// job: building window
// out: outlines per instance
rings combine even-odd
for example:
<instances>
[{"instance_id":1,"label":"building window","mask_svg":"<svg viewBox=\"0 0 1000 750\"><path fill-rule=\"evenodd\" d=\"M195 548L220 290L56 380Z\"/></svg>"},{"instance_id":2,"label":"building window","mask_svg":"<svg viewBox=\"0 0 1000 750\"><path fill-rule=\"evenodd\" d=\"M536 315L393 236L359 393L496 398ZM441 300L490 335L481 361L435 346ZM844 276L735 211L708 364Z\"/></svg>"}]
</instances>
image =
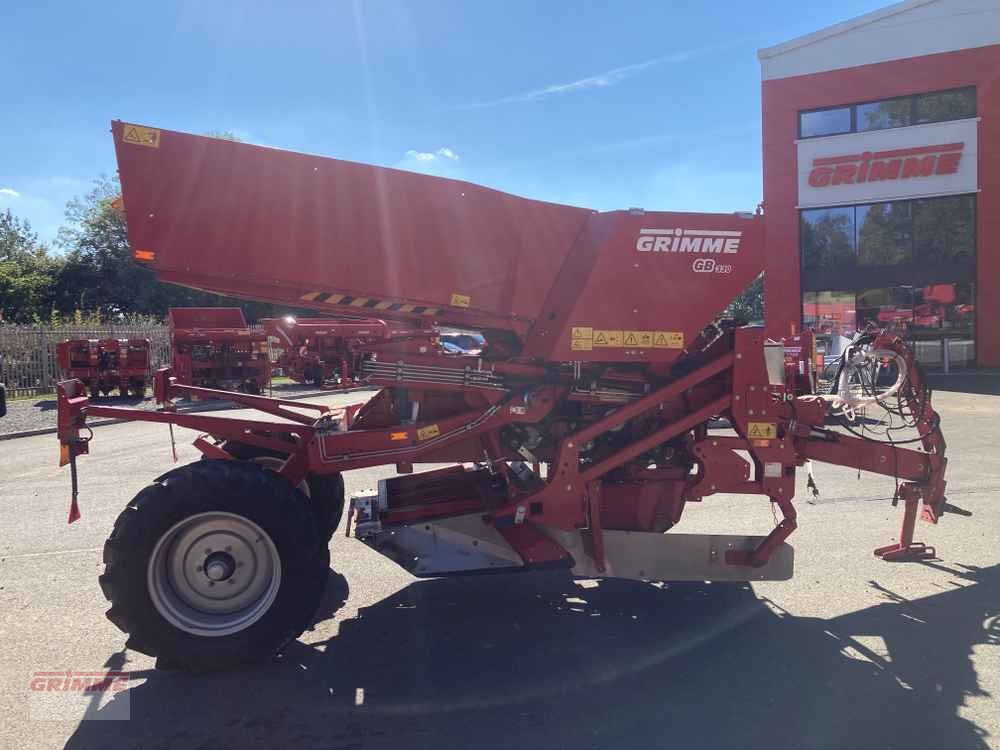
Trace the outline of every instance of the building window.
<instances>
[{"instance_id":1,"label":"building window","mask_svg":"<svg viewBox=\"0 0 1000 750\"><path fill-rule=\"evenodd\" d=\"M917 286L903 285L863 290L859 292L831 291L804 291L802 298L803 326L814 331L821 351L828 357L838 357L858 330L863 330L870 325L895 331L908 340L919 361L929 366L967 367L975 365L975 287L973 283L944 282Z\"/></svg>"},{"instance_id":2,"label":"building window","mask_svg":"<svg viewBox=\"0 0 1000 750\"><path fill-rule=\"evenodd\" d=\"M839 268L855 265L856 245L855 206L802 210L801 215L801 244L803 269Z\"/></svg>"},{"instance_id":3,"label":"building window","mask_svg":"<svg viewBox=\"0 0 1000 750\"><path fill-rule=\"evenodd\" d=\"M912 125L971 118L976 116L976 91L974 86L958 89L928 93L815 110L799 112L799 138L807 138L901 127Z\"/></svg>"},{"instance_id":4,"label":"building window","mask_svg":"<svg viewBox=\"0 0 1000 750\"><path fill-rule=\"evenodd\" d=\"M975 87L920 95L915 98L915 112L914 123L921 124L976 117L976 106Z\"/></svg>"},{"instance_id":5,"label":"building window","mask_svg":"<svg viewBox=\"0 0 1000 750\"><path fill-rule=\"evenodd\" d=\"M800 137L805 138L837 134L848 133L852 131L852 114L850 106L841 108L829 109L800 113Z\"/></svg>"},{"instance_id":6,"label":"building window","mask_svg":"<svg viewBox=\"0 0 1000 750\"><path fill-rule=\"evenodd\" d=\"M855 208L856 224L857 228L858 264L862 266L886 266L907 264L913 261L911 201L899 201L897 202L860 205Z\"/></svg>"},{"instance_id":7,"label":"building window","mask_svg":"<svg viewBox=\"0 0 1000 750\"><path fill-rule=\"evenodd\" d=\"M913 203L914 261L923 264L953 264L959 266L975 264L975 221L973 196L954 196L941 198L917 200Z\"/></svg>"},{"instance_id":8,"label":"building window","mask_svg":"<svg viewBox=\"0 0 1000 750\"><path fill-rule=\"evenodd\" d=\"M943 271L975 272L975 195L960 195L901 201L801 210L800 218L801 266L803 271L834 270L849 275L859 268L892 267L924 268L938 266Z\"/></svg>"},{"instance_id":9,"label":"building window","mask_svg":"<svg viewBox=\"0 0 1000 750\"><path fill-rule=\"evenodd\" d=\"M912 98L901 98L856 105L857 131L864 131L900 127L913 124L912 119Z\"/></svg>"}]
</instances>

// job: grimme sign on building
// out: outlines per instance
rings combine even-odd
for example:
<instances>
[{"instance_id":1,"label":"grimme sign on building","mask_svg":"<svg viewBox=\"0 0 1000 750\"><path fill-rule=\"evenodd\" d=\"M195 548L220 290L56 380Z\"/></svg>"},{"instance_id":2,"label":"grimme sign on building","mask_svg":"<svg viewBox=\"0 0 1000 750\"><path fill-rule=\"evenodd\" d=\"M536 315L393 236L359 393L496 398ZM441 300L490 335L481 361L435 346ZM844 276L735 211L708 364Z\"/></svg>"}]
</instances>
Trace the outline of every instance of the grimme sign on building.
<instances>
[{"instance_id":1,"label":"grimme sign on building","mask_svg":"<svg viewBox=\"0 0 1000 750\"><path fill-rule=\"evenodd\" d=\"M977 190L977 118L798 140L798 207L847 205L880 200L913 198L922 196L970 193Z\"/></svg>"},{"instance_id":2,"label":"grimme sign on building","mask_svg":"<svg viewBox=\"0 0 1000 750\"><path fill-rule=\"evenodd\" d=\"M976 133L979 118L929 124L797 140L799 185L799 207L846 205L871 201L976 192L977 186L976 161Z\"/></svg>"}]
</instances>

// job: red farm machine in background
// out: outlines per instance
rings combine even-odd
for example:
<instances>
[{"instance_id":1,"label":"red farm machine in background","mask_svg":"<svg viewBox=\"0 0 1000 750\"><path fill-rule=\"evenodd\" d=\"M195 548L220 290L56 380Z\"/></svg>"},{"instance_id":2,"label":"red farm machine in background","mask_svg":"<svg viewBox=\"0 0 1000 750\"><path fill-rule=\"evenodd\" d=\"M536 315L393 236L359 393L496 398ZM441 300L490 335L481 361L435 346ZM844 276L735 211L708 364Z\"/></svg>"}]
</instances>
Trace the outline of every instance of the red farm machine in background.
<instances>
[{"instance_id":1,"label":"red farm machine in background","mask_svg":"<svg viewBox=\"0 0 1000 750\"><path fill-rule=\"evenodd\" d=\"M407 352L426 353L436 350L435 331L431 328L417 328L401 323L371 318L306 318L289 316L284 318L266 319L261 322L271 340L272 351L279 350L280 354L275 364L292 380L302 383L312 383L319 387L347 388L359 384L361 363L376 356Z\"/></svg>"},{"instance_id":2,"label":"red farm machine in background","mask_svg":"<svg viewBox=\"0 0 1000 750\"><path fill-rule=\"evenodd\" d=\"M240 308L170 308L169 316L171 332L172 366L178 383L206 388L238 391L248 393L261 393L270 382L270 365L266 332L261 329L250 329Z\"/></svg>"},{"instance_id":3,"label":"red farm machine in background","mask_svg":"<svg viewBox=\"0 0 1000 750\"><path fill-rule=\"evenodd\" d=\"M107 338L103 339L73 339L57 343L57 363L64 378L78 379L90 392L91 396L106 395L117 389L122 397L143 398L147 381L150 376L150 340L143 338Z\"/></svg>"},{"instance_id":4,"label":"red farm machine in background","mask_svg":"<svg viewBox=\"0 0 1000 750\"><path fill-rule=\"evenodd\" d=\"M924 559L935 552L912 538L918 514L935 523L944 508L945 442L914 355L896 334L871 330L853 340L842 361L834 394L812 393L812 340L772 341L760 329L722 320L719 313L762 272L765 240L763 215L589 210L521 198L468 183L117 122L113 130L132 250L162 281L345 316L366 310L415 328L477 331L484 344L475 356L415 345L390 353L371 348L360 368L370 384L382 387L369 401L340 409L187 386L167 368L155 375L156 412L90 404L77 380L59 384L58 435L74 482L70 521L78 518L76 458L100 442L87 440L86 421L95 415L178 425L203 433L194 443L205 458L158 477L130 502L107 543L101 587L112 605L108 617L128 634L131 647L201 671L270 657L307 626L322 594L329 564L328 544L345 504L342 472L367 467L395 467L399 474L349 499L346 533L420 577L559 568L573 575L651 580L783 580L792 575L797 473L814 460L896 477L904 517L897 541L874 551L885 560ZM684 533L683 517L719 492L757 496L781 516L769 535ZM257 418L177 412L173 401L183 395L222 396L258 412ZM896 382L876 393L872 385L885 361L896 367ZM878 416L892 413L893 439L877 439ZM450 463L447 467L413 473L416 464Z\"/></svg>"}]
</instances>

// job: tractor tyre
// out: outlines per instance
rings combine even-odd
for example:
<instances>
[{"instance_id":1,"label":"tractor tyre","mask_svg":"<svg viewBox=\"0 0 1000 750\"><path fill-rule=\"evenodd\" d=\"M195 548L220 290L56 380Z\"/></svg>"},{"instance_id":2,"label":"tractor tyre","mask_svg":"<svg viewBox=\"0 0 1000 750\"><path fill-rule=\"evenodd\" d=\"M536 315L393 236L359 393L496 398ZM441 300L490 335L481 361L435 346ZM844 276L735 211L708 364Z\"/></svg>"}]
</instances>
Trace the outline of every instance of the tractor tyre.
<instances>
[{"instance_id":1,"label":"tractor tyre","mask_svg":"<svg viewBox=\"0 0 1000 750\"><path fill-rule=\"evenodd\" d=\"M140 491L118 518L104 548L105 569L99 585L111 605L106 617L129 636L125 646L163 660L166 664L197 672L214 671L271 659L310 625L325 589L329 568L329 550L319 535L304 496L279 475L250 463L225 460L198 461L167 473Z\"/></svg>"},{"instance_id":2,"label":"tractor tyre","mask_svg":"<svg viewBox=\"0 0 1000 750\"><path fill-rule=\"evenodd\" d=\"M315 520L318 531L327 542L331 540L339 525L345 505L345 485L341 473L325 474L313 474L306 475L305 483L309 500L309 507ZM225 441L220 447L237 459L243 461L254 461L267 468L278 468L274 460L283 460L284 456L279 452L235 441Z\"/></svg>"}]
</instances>

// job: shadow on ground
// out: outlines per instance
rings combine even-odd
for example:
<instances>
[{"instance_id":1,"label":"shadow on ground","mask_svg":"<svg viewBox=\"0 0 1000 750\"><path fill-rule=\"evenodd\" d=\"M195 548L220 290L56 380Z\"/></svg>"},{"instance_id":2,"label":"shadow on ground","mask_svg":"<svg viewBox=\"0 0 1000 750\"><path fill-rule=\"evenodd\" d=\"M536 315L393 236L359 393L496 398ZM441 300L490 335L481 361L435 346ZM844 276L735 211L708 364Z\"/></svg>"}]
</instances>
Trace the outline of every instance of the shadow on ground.
<instances>
[{"instance_id":1,"label":"shadow on ground","mask_svg":"<svg viewBox=\"0 0 1000 750\"><path fill-rule=\"evenodd\" d=\"M339 634L326 643L292 646L279 665L229 674L195 677L169 672L147 671L144 683L131 690L131 722L82 721L66 747L425 747L444 748L527 747L620 748L696 743L703 748L988 748L986 734L957 713L967 697L982 694L970 659L973 647L1000 644L1000 565L984 569L953 569L953 589L910 602L872 582L884 602L831 620L790 617L761 599L746 585L657 585L609 580L587 589L554 574L419 581L341 623ZM333 577L327 612L346 597L346 585Z\"/></svg>"}]
</instances>

